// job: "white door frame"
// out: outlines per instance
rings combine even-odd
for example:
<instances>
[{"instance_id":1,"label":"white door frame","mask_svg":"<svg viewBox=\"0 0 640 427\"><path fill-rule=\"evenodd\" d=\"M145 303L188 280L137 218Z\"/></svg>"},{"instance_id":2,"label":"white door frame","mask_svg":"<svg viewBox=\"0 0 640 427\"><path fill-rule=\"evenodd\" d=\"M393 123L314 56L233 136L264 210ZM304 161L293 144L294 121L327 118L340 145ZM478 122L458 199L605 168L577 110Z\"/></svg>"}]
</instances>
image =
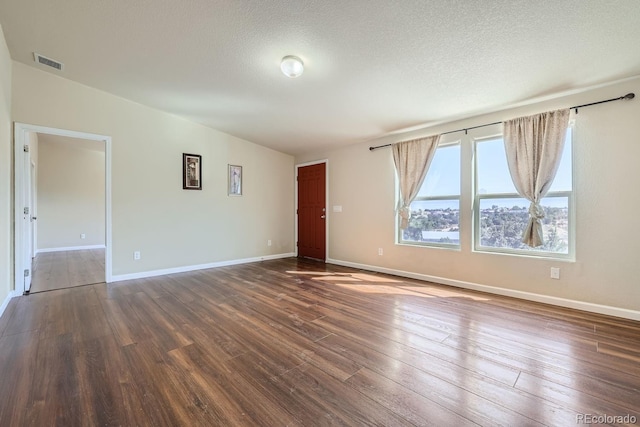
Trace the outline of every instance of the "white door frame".
<instances>
[{"instance_id":1,"label":"white door frame","mask_svg":"<svg viewBox=\"0 0 640 427\"><path fill-rule=\"evenodd\" d=\"M298 255L298 216L297 212L298 206L298 180L299 168L309 166L325 163L325 205L326 209L325 216L326 214L325 227L325 262L327 262L329 258L329 223L330 219L329 208L329 159L321 159L323 160L312 161L295 165L294 202L294 239L295 237L294 245L296 258Z\"/></svg>"},{"instance_id":2,"label":"white door frame","mask_svg":"<svg viewBox=\"0 0 640 427\"><path fill-rule=\"evenodd\" d=\"M110 136L101 135L20 123L16 122L14 126L14 159L15 163L14 176L15 189L14 194L15 219L14 224L14 261L15 265L14 274L14 288L16 293L24 293L24 278L22 272L28 267L24 265L23 255L30 242L23 242L24 223L19 219L23 217L23 204L22 199L25 185L28 181L24 174L30 174L30 170L25 171L23 146L27 144L27 133L32 132L90 140L101 141L105 143L105 244L106 248L105 261L105 279L107 283L112 282L112 217L111 194L111 152L112 140Z\"/></svg>"},{"instance_id":3,"label":"white door frame","mask_svg":"<svg viewBox=\"0 0 640 427\"><path fill-rule=\"evenodd\" d=\"M22 212L21 216L16 211L16 217L15 224L20 224L20 229L19 234L15 236L14 241L20 240L23 243L21 251L15 258L20 260L21 268L16 271L16 280L21 277L23 286L23 292L27 292L30 290L32 277L32 259L31 254L32 234L32 230L30 218L32 214L32 200L31 151L25 143L24 150L21 150L20 163L15 167L21 167L23 171L23 180L21 192L15 194L15 206L21 208L17 210ZM24 147L22 145L16 147Z\"/></svg>"},{"instance_id":4,"label":"white door frame","mask_svg":"<svg viewBox=\"0 0 640 427\"><path fill-rule=\"evenodd\" d=\"M31 198L30 202L31 206L30 218L31 230L31 257L35 258L36 255L37 237L37 175L36 166L32 158L31 160L30 169L31 193ZM36 217L36 220L32 219Z\"/></svg>"}]
</instances>

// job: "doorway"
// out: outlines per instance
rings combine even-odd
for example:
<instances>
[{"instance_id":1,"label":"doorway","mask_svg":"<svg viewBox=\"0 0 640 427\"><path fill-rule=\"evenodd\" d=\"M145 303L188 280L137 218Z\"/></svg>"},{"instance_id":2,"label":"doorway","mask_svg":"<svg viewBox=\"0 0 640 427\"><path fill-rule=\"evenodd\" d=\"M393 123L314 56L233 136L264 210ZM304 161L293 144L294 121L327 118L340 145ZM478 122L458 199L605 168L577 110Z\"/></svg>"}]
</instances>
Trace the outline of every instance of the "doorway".
<instances>
[{"instance_id":1,"label":"doorway","mask_svg":"<svg viewBox=\"0 0 640 427\"><path fill-rule=\"evenodd\" d=\"M86 260L101 257L99 277L106 282L111 282L111 138L107 136L19 123L15 123L15 200L15 242L14 246L15 262L15 291L29 294L32 290L34 271L34 253L46 252L71 255L79 255L79 261L73 265L88 264ZM72 144L80 144L84 150L92 143L94 148L99 146L102 153L102 206L102 229L76 233L78 238L90 237L96 244L82 244L76 245L71 241L58 240L56 244L50 243L55 240L55 231L62 227L63 222L49 223L48 228L37 224L44 219L37 214L36 209L44 207L43 200L39 204L37 194L39 190L37 183L38 167L38 136ZM67 165L66 170L60 175L77 173L74 179L81 183L87 181L81 169ZM71 213L77 206L61 197L48 205L66 205ZM86 276L79 281L95 280L95 271L91 274L80 273L75 276ZM64 219L66 215L56 212L58 220ZM86 250L100 250L97 255ZM40 237L50 239L43 244ZM35 167L35 175L32 171L32 162Z\"/></svg>"},{"instance_id":2,"label":"doorway","mask_svg":"<svg viewBox=\"0 0 640 427\"><path fill-rule=\"evenodd\" d=\"M316 163L297 166L297 248L298 256L326 261L327 234L327 220L326 161Z\"/></svg>"}]
</instances>

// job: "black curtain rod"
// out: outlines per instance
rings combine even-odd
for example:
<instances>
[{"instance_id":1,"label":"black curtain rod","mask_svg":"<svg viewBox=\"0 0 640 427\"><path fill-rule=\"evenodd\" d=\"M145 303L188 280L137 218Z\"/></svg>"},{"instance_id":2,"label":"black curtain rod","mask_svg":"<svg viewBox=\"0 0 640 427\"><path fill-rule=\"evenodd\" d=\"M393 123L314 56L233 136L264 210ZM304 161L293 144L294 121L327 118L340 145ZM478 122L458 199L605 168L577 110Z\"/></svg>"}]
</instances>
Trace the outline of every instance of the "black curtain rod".
<instances>
[{"instance_id":1,"label":"black curtain rod","mask_svg":"<svg viewBox=\"0 0 640 427\"><path fill-rule=\"evenodd\" d=\"M629 93L625 95L615 98L600 101L591 103L573 106L568 109L574 109L577 114L580 107L581 108L615 101L622 100L630 100L635 97L635 93ZM464 131L466 135L469 130L490 126L503 123L504 122L500 121L476 126L458 129L441 133L443 135ZM381 148L388 147L394 145L390 143L384 145L369 147L369 150L372 151Z\"/></svg>"}]
</instances>

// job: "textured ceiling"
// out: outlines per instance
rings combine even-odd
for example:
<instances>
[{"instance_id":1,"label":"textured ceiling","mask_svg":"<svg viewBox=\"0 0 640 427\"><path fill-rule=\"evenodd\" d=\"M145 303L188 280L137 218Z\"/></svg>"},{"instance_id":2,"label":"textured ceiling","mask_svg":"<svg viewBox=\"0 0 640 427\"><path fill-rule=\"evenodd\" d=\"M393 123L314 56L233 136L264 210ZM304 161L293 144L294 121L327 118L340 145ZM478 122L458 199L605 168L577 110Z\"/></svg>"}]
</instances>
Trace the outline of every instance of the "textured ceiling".
<instances>
[{"instance_id":1,"label":"textured ceiling","mask_svg":"<svg viewBox=\"0 0 640 427\"><path fill-rule=\"evenodd\" d=\"M540 97L640 74L640 0L489 0L272 0L268 1L234 0L64 0L0 0L0 21L13 59L161 110L170 112L228 133L293 155L372 139L407 128L469 116ZM279 60L288 53L301 57L307 66L302 77L288 79L279 71ZM65 63L62 73L33 63L33 51Z\"/></svg>"}]
</instances>

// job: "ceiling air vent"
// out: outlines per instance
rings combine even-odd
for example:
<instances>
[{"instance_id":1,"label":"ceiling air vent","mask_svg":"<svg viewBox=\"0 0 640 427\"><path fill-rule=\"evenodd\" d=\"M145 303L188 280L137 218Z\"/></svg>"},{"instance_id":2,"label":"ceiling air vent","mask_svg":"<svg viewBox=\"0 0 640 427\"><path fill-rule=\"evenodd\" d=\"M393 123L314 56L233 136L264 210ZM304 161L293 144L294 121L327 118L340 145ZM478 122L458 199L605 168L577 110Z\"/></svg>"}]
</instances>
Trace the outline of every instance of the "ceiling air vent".
<instances>
[{"instance_id":1,"label":"ceiling air vent","mask_svg":"<svg viewBox=\"0 0 640 427\"><path fill-rule=\"evenodd\" d=\"M46 57L34 52L34 58L36 62L56 69L61 71L63 67L62 63Z\"/></svg>"}]
</instances>

